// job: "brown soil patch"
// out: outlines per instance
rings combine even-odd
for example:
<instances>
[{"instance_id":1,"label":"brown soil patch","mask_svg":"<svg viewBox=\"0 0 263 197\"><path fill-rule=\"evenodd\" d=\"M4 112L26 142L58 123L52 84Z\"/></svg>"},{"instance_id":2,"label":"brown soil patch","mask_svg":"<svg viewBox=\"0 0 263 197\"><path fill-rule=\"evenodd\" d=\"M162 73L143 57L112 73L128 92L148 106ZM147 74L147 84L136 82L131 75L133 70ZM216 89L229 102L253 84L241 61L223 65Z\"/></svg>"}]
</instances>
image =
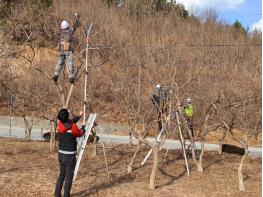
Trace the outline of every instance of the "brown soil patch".
<instances>
[{"instance_id":1,"label":"brown soil patch","mask_svg":"<svg viewBox=\"0 0 263 197\"><path fill-rule=\"evenodd\" d=\"M162 160L163 152L159 155L161 160L157 177L157 189L153 191L148 188L150 174L152 161L149 159L144 167L139 168L139 164L148 150L145 146L141 152L135 162L133 174L127 176L127 167L135 147L127 145L111 145L107 144L106 147L108 162L112 179L108 181L101 147L98 145L98 156L91 157L92 147L87 146L77 179L72 188L72 196L115 196L119 197L128 196L166 196L170 197L175 196L261 196L261 158L248 158L245 163L243 172L245 181L244 182L246 191L241 193L238 189L238 184L237 169L241 156L226 153L219 155L215 152L206 152L204 160L204 165L205 169L203 174L196 172L195 167L190 160L191 175L187 176L185 172L183 159L181 153L173 150L169 151L166 162ZM33 141L28 143L22 140L4 138L0 138L0 196L11 196L44 197L53 196L55 183L58 173L58 164L56 152L49 153L49 144L44 142L37 142Z\"/></svg>"}]
</instances>

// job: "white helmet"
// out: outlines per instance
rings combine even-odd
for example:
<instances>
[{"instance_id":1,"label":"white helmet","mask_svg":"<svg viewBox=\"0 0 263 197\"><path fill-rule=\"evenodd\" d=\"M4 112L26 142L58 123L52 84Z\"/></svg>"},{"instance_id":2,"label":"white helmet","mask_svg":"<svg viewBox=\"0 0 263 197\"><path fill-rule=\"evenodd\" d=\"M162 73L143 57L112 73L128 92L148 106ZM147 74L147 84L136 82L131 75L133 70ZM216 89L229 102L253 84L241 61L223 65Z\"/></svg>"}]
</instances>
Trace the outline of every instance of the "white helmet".
<instances>
[{"instance_id":1,"label":"white helmet","mask_svg":"<svg viewBox=\"0 0 263 197\"><path fill-rule=\"evenodd\" d=\"M187 98L186 101L186 103L191 103L191 99L189 98Z\"/></svg>"},{"instance_id":2,"label":"white helmet","mask_svg":"<svg viewBox=\"0 0 263 197\"><path fill-rule=\"evenodd\" d=\"M63 30L68 28L69 27L69 23L65 20L64 19L61 23L61 29Z\"/></svg>"},{"instance_id":3,"label":"white helmet","mask_svg":"<svg viewBox=\"0 0 263 197\"><path fill-rule=\"evenodd\" d=\"M157 84L156 87L156 89L160 89L161 88L161 84Z\"/></svg>"}]
</instances>

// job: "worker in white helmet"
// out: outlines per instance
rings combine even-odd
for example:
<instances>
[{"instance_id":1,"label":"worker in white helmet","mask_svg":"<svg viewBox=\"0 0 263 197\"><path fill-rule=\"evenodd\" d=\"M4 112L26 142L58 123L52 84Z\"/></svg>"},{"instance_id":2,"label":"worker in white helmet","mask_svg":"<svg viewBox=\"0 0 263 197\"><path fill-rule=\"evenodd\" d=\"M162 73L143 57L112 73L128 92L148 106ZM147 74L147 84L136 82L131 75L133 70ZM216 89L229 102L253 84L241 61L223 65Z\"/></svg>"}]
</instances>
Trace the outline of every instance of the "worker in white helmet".
<instances>
[{"instance_id":1,"label":"worker in white helmet","mask_svg":"<svg viewBox=\"0 0 263 197\"><path fill-rule=\"evenodd\" d=\"M157 84L156 86L156 90L160 90L161 86L161 84Z\"/></svg>"},{"instance_id":2,"label":"worker in white helmet","mask_svg":"<svg viewBox=\"0 0 263 197\"><path fill-rule=\"evenodd\" d=\"M73 26L71 28L69 22L65 20L62 21L60 27L60 33L59 52L59 59L55 68L54 76L53 79L55 83L56 83L63 68L66 61L67 61L69 76L69 81L70 83L74 83L75 79L76 71L74 64L73 57L73 41L72 37L76 30L80 25L79 19L79 15L75 13L75 21Z\"/></svg>"},{"instance_id":3,"label":"worker in white helmet","mask_svg":"<svg viewBox=\"0 0 263 197\"><path fill-rule=\"evenodd\" d=\"M124 0L117 0L116 3L118 8L122 8L124 5Z\"/></svg>"},{"instance_id":4,"label":"worker in white helmet","mask_svg":"<svg viewBox=\"0 0 263 197\"><path fill-rule=\"evenodd\" d=\"M160 101L160 96L162 87L161 84L158 83L155 88L155 94L152 95L153 100L155 105L157 108L157 119L158 129L160 133L163 127L161 117Z\"/></svg>"}]
</instances>

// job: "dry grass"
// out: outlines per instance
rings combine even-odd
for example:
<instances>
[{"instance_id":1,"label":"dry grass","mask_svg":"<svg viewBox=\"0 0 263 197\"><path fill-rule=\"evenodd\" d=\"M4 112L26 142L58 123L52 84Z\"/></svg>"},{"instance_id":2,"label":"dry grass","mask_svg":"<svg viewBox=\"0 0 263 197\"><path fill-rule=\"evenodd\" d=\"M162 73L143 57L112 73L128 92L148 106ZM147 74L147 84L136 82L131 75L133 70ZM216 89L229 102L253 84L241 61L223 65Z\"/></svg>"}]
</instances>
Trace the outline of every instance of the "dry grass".
<instances>
[{"instance_id":1,"label":"dry grass","mask_svg":"<svg viewBox=\"0 0 263 197\"><path fill-rule=\"evenodd\" d=\"M187 177L183 164L183 159L180 152L170 151L166 161L161 161L157 175L157 189L153 191L147 188L151 169L151 161L148 161L143 168L139 168L139 163L147 152L146 147L139 155L135 164L135 170L131 175L127 175L127 165L135 147L125 146L107 145L107 155L112 179L108 182L101 148L98 149L98 156L92 157L89 155L85 155L82 161L79 175L72 189L72 196L261 196L261 158L250 158L245 162L244 171L244 181L246 192L239 192L238 187L237 168L241 157L236 155L230 154L217 155L215 152L207 152L205 156L204 170L203 174L197 173L194 168L194 164L190 161L191 175ZM45 197L49 196L53 196L54 188L58 171L57 152L50 153L48 143L33 141L29 143L19 140L5 138L1 138L0 157L0 196L41 196ZM88 146L85 153L91 153L91 146Z\"/></svg>"}]
</instances>

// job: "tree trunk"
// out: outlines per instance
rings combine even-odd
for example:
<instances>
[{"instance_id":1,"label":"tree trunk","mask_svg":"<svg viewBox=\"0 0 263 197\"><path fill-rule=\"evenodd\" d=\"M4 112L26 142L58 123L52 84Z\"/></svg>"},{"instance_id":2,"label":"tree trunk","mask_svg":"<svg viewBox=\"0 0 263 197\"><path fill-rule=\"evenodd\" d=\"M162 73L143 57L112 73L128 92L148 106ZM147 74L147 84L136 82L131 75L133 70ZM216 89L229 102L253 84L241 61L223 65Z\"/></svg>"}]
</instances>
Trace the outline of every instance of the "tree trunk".
<instances>
[{"instance_id":1,"label":"tree trunk","mask_svg":"<svg viewBox=\"0 0 263 197\"><path fill-rule=\"evenodd\" d=\"M158 168L158 162L159 164L158 157L158 146L156 146L158 145L154 146L153 151L153 165L151 174L150 179L150 183L149 185L150 189L155 189L156 180L156 176Z\"/></svg>"},{"instance_id":2,"label":"tree trunk","mask_svg":"<svg viewBox=\"0 0 263 197\"><path fill-rule=\"evenodd\" d=\"M163 148L163 146L165 142L167 137L166 132L165 132L161 135L163 135L161 139L161 142L159 144L159 150L162 150Z\"/></svg>"},{"instance_id":3,"label":"tree trunk","mask_svg":"<svg viewBox=\"0 0 263 197\"><path fill-rule=\"evenodd\" d=\"M134 131L134 123L130 117L129 117L128 121L129 129L129 144L132 145L132 139L133 135L132 137L132 131Z\"/></svg>"},{"instance_id":4,"label":"tree trunk","mask_svg":"<svg viewBox=\"0 0 263 197\"><path fill-rule=\"evenodd\" d=\"M50 152L54 151L56 146L55 136L56 132L55 131L56 127L55 123L53 128L53 124L51 120L50 121L50 133L51 131L50 136Z\"/></svg>"},{"instance_id":5,"label":"tree trunk","mask_svg":"<svg viewBox=\"0 0 263 197\"><path fill-rule=\"evenodd\" d=\"M201 152L200 153L198 162L197 167L197 171L199 172L203 172L203 165L202 160L203 162L204 148L204 137L201 137Z\"/></svg>"},{"instance_id":6,"label":"tree trunk","mask_svg":"<svg viewBox=\"0 0 263 197\"><path fill-rule=\"evenodd\" d=\"M244 191L245 189L243 179L243 175L242 171L244 162L246 157L247 157L248 153L248 146L247 141L246 139L244 146L245 152L242 158L238 168L238 173L239 185L239 189L240 191Z\"/></svg>"},{"instance_id":7,"label":"tree trunk","mask_svg":"<svg viewBox=\"0 0 263 197\"><path fill-rule=\"evenodd\" d=\"M222 153L222 148L224 140L226 135L226 131L228 130L224 129L223 135L221 139L220 138L219 146L219 150L218 151L221 156Z\"/></svg>"},{"instance_id":8,"label":"tree trunk","mask_svg":"<svg viewBox=\"0 0 263 197\"><path fill-rule=\"evenodd\" d=\"M132 173L132 165L139 151L141 146L141 142L139 140L138 142L137 149L135 151L131 161L129 165L128 166L128 174Z\"/></svg>"},{"instance_id":9,"label":"tree trunk","mask_svg":"<svg viewBox=\"0 0 263 197\"><path fill-rule=\"evenodd\" d=\"M132 145L132 134L130 130L129 133L129 145ZM130 129L131 129L131 128L130 127Z\"/></svg>"},{"instance_id":10,"label":"tree trunk","mask_svg":"<svg viewBox=\"0 0 263 197\"><path fill-rule=\"evenodd\" d=\"M29 125L28 120L27 120L25 115L23 115L24 124L25 128L25 139L26 141L30 141L30 132L32 131L29 131Z\"/></svg>"},{"instance_id":11,"label":"tree trunk","mask_svg":"<svg viewBox=\"0 0 263 197\"><path fill-rule=\"evenodd\" d=\"M32 127L29 127L28 130L28 141L30 141L32 136L31 135Z\"/></svg>"}]
</instances>

